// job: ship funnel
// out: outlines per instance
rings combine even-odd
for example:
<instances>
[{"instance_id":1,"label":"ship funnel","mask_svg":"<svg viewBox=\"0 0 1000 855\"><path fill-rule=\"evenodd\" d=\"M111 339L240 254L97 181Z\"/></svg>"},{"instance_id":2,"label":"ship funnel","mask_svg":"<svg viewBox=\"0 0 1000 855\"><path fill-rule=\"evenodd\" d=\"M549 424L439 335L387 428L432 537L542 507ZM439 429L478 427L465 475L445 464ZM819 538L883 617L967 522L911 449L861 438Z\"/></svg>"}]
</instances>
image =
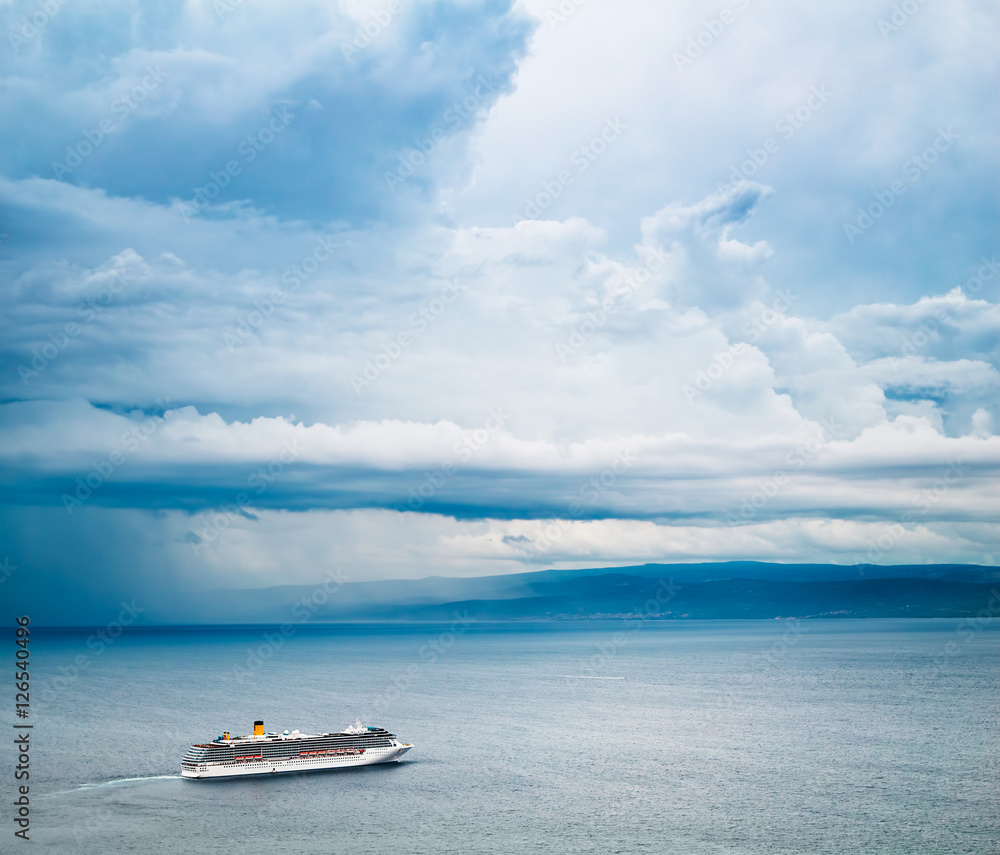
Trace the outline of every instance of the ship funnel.
<instances>
[{"instance_id":1,"label":"ship funnel","mask_svg":"<svg viewBox=\"0 0 1000 855\"><path fill-rule=\"evenodd\" d=\"M230 738L230 732L225 732L224 731L223 736L225 740L229 740Z\"/></svg>"},{"instance_id":2,"label":"ship funnel","mask_svg":"<svg viewBox=\"0 0 1000 855\"><path fill-rule=\"evenodd\" d=\"M262 720L256 720L254 723L254 736L264 735L264 731L263 727L264 723Z\"/></svg>"}]
</instances>

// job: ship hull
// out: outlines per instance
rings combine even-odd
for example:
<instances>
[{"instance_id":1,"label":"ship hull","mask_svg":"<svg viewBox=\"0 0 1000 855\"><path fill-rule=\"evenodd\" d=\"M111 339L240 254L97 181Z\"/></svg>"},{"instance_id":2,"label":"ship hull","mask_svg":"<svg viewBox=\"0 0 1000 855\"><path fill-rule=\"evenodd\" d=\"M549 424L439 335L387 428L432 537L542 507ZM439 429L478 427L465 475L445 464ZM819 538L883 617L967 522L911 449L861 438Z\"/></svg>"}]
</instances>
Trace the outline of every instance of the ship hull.
<instances>
[{"instance_id":1,"label":"ship hull","mask_svg":"<svg viewBox=\"0 0 1000 855\"><path fill-rule=\"evenodd\" d=\"M398 761L412 746L403 745L386 747L369 748L361 755L347 755L317 759L292 757L288 758L277 758L236 764L226 763L215 764L211 763L201 764L195 769L182 768L181 773L182 777L196 779L225 778L284 774L315 771L329 771Z\"/></svg>"}]
</instances>

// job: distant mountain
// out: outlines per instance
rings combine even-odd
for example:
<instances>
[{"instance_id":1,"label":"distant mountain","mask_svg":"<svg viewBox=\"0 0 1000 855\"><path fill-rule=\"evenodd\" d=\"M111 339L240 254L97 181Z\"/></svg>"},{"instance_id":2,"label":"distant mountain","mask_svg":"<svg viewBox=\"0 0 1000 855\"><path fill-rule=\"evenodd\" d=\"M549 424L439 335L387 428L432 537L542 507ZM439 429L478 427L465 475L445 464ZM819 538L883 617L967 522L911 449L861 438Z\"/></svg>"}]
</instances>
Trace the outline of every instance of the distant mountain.
<instances>
[{"instance_id":1,"label":"distant mountain","mask_svg":"<svg viewBox=\"0 0 1000 855\"><path fill-rule=\"evenodd\" d=\"M696 564L650 564L626 567L542 571L499 576L467 578L432 577L423 579L292 586L215 591L198 597L161 603L156 618L165 623L272 623L312 621L450 621L457 611L479 620L573 620L641 614L662 619L765 618L790 617L968 617L989 606L994 590L1000 591L1000 568L974 565L868 565L776 564L757 562L724 562ZM993 605L1000 606L1000 594Z\"/></svg>"},{"instance_id":2,"label":"distant mountain","mask_svg":"<svg viewBox=\"0 0 1000 855\"><path fill-rule=\"evenodd\" d=\"M510 599L479 599L428 605L376 607L354 612L354 619L379 620L448 621L457 614L478 620L559 620L640 617L663 619L740 619L874 617L958 617L975 615L992 600L1000 613L1000 592L997 585L908 578L804 582L738 579L664 585L647 577L611 574L535 585L536 595ZM345 612L333 610L326 613L327 619L348 616Z\"/></svg>"}]
</instances>

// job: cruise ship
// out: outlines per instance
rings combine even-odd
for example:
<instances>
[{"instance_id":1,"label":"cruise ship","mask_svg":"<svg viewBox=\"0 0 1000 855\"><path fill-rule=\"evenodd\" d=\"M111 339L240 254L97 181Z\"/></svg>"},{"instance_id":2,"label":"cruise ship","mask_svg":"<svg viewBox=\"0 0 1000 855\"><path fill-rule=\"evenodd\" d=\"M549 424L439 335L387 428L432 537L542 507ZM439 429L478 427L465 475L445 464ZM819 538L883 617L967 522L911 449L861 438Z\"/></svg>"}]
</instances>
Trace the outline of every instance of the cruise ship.
<instances>
[{"instance_id":1,"label":"cruise ship","mask_svg":"<svg viewBox=\"0 0 1000 855\"><path fill-rule=\"evenodd\" d=\"M363 726L360 721L340 732L308 735L295 730L281 733L265 732L263 720L254 721L254 735L233 736L227 731L211 742L192 745L182 759L181 775L188 778L214 778L337 769L397 761L412 748L412 744L399 742L395 735L381 728Z\"/></svg>"}]
</instances>

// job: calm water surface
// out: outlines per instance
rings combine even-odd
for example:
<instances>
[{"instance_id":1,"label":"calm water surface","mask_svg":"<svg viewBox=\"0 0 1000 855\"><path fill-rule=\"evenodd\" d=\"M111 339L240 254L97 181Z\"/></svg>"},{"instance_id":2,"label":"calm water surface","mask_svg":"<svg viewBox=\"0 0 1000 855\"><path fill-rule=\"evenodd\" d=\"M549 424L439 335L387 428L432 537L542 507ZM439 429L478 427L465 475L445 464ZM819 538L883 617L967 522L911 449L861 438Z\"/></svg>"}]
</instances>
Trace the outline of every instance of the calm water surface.
<instances>
[{"instance_id":1,"label":"calm water surface","mask_svg":"<svg viewBox=\"0 0 1000 855\"><path fill-rule=\"evenodd\" d=\"M65 853L602 853L986 853L999 851L1000 632L990 625L975 633L956 621L889 620L809 622L713 622L485 627L330 628L302 627L285 640L271 629L132 632L98 653L82 633L34 633L32 641L32 842L35 850ZM180 780L179 761L188 744L213 738L224 729L246 734L260 717L268 729L339 730L359 717L416 744L403 763L330 773L210 782Z\"/></svg>"}]
</instances>

